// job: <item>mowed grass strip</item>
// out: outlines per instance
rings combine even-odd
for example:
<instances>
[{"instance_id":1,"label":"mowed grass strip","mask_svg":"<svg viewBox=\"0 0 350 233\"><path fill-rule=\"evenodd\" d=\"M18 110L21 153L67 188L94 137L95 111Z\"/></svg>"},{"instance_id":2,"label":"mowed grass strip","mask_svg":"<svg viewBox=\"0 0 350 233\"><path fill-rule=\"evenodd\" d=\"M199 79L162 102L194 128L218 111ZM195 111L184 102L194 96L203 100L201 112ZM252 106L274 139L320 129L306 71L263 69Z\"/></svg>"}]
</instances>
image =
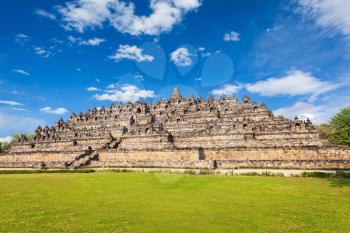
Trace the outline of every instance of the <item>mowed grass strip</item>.
<instances>
[{"instance_id":1,"label":"mowed grass strip","mask_svg":"<svg viewBox=\"0 0 350 233\"><path fill-rule=\"evenodd\" d=\"M289 178L281 177L245 177L199 176L172 174L120 173L103 172L87 174L48 174L0 175L0 232L328 232L350 232L350 179Z\"/></svg>"}]
</instances>

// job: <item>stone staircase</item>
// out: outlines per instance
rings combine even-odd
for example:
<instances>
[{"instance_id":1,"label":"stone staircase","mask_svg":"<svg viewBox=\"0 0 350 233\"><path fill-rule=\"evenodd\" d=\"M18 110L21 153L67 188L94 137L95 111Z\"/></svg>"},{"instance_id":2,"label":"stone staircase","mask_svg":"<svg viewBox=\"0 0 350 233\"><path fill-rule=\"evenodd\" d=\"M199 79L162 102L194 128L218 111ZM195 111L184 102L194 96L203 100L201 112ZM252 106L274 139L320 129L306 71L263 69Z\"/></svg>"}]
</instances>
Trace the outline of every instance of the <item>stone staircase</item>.
<instances>
[{"instance_id":1,"label":"stone staircase","mask_svg":"<svg viewBox=\"0 0 350 233\"><path fill-rule=\"evenodd\" d=\"M92 160L98 160L98 151L96 150L88 149L82 154L74 158L74 160L65 163L65 167L68 168L73 169L77 169L86 166L90 164Z\"/></svg>"},{"instance_id":2,"label":"stone staircase","mask_svg":"<svg viewBox=\"0 0 350 233\"><path fill-rule=\"evenodd\" d=\"M92 160L98 160L98 150L93 150L89 145L89 148L83 153L75 157L74 160L70 161L64 163L64 167L69 169L75 169L82 168L82 167L90 165ZM111 132L110 134L110 140L100 148L100 150L111 149L116 149L122 141L122 140L121 136L118 140L111 135Z\"/></svg>"}]
</instances>

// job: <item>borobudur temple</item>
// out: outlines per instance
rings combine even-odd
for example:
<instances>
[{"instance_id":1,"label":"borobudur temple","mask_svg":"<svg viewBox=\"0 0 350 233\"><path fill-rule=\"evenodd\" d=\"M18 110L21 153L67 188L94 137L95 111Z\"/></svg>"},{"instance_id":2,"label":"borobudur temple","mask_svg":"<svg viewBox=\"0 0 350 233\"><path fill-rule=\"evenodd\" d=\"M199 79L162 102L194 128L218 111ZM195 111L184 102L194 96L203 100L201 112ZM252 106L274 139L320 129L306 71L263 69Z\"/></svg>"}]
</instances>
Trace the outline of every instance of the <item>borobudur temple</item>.
<instances>
[{"instance_id":1,"label":"borobudur temple","mask_svg":"<svg viewBox=\"0 0 350 233\"><path fill-rule=\"evenodd\" d=\"M242 168L263 168L340 169L350 168L350 148L333 145L321 137L310 120L288 119L281 116L276 116L263 104L258 104L245 96L241 102L237 98L223 96L218 99L210 97L206 100L192 97L186 98L182 97L179 88L174 88L171 98L151 103L140 102L113 105L106 107L91 109L84 113L72 114L67 122L61 119L51 127L37 128L34 133L33 138L29 139L24 136L11 145L9 153L0 157L0 167L66 168L95 167L118 167L167 168L229 169Z\"/></svg>"}]
</instances>

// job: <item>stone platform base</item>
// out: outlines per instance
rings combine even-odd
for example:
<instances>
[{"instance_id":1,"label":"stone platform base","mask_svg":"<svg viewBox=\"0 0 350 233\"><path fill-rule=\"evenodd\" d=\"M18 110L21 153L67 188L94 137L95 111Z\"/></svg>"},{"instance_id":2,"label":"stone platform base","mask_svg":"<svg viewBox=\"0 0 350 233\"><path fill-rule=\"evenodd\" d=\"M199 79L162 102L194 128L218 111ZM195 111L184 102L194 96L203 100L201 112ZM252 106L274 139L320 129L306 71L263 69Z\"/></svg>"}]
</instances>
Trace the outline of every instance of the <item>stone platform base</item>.
<instances>
[{"instance_id":1,"label":"stone platform base","mask_svg":"<svg viewBox=\"0 0 350 233\"><path fill-rule=\"evenodd\" d=\"M91 161L90 167L117 167L140 168L179 168L202 169L227 169L250 168L289 169L350 169L350 148L332 147L326 147L322 148L235 148L222 150L208 149L205 150L201 149L162 151L142 151L122 152L114 150L104 150L98 151L98 161ZM80 153L76 152L74 153L60 152L50 153L50 152L41 153L21 154L16 154L0 156L0 167L29 167L34 168L39 167L43 161L48 168L64 168L65 162L70 161Z\"/></svg>"}]
</instances>

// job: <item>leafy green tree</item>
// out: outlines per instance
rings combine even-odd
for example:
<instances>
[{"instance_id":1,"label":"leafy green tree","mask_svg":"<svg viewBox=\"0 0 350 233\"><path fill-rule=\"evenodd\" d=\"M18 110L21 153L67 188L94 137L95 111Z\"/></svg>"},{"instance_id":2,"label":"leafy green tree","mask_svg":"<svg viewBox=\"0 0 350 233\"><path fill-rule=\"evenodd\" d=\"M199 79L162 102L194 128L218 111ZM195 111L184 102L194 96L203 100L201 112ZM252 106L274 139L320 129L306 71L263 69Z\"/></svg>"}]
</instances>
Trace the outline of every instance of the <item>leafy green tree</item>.
<instances>
[{"instance_id":1,"label":"leafy green tree","mask_svg":"<svg viewBox=\"0 0 350 233\"><path fill-rule=\"evenodd\" d=\"M330 137L331 141L336 143L337 144L346 145L350 145L350 107L348 107L343 109L333 117L332 118L329 125L333 130L334 131Z\"/></svg>"},{"instance_id":2,"label":"leafy green tree","mask_svg":"<svg viewBox=\"0 0 350 233\"><path fill-rule=\"evenodd\" d=\"M9 149L11 144L8 142L2 142L1 145L1 153L7 152Z\"/></svg>"},{"instance_id":3,"label":"leafy green tree","mask_svg":"<svg viewBox=\"0 0 350 233\"><path fill-rule=\"evenodd\" d=\"M320 134L321 138L322 138L326 139L331 140L332 136L333 134L334 136L334 129L329 125L331 124L322 124L315 127L318 129L318 130Z\"/></svg>"},{"instance_id":4,"label":"leafy green tree","mask_svg":"<svg viewBox=\"0 0 350 233\"><path fill-rule=\"evenodd\" d=\"M32 138L32 134L28 133L20 134L22 133L16 133L18 134L13 134L12 137L11 143L17 141L20 137L21 139L22 135L29 140Z\"/></svg>"},{"instance_id":5,"label":"leafy green tree","mask_svg":"<svg viewBox=\"0 0 350 233\"><path fill-rule=\"evenodd\" d=\"M10 147L10 143L8 142L0 142L0 153L4 153L7 152Z\"/></svg>"},{"instance_id":6,"label":"leafy green tree","mask_svg":"<svg viewBox=\"0 0 350 233\"><path fill-rule=\"evenodd\" d=\"M32 138L32 134L27 133L25 134L18 134L20 133L12 135L12 138L10 142L0 142L0 153L4 153L8 151L10 148L12 143L16 142L19 138L23 138L21 137L23 136L29 140L33 139Z\"/></svg>"}]
</instances>

